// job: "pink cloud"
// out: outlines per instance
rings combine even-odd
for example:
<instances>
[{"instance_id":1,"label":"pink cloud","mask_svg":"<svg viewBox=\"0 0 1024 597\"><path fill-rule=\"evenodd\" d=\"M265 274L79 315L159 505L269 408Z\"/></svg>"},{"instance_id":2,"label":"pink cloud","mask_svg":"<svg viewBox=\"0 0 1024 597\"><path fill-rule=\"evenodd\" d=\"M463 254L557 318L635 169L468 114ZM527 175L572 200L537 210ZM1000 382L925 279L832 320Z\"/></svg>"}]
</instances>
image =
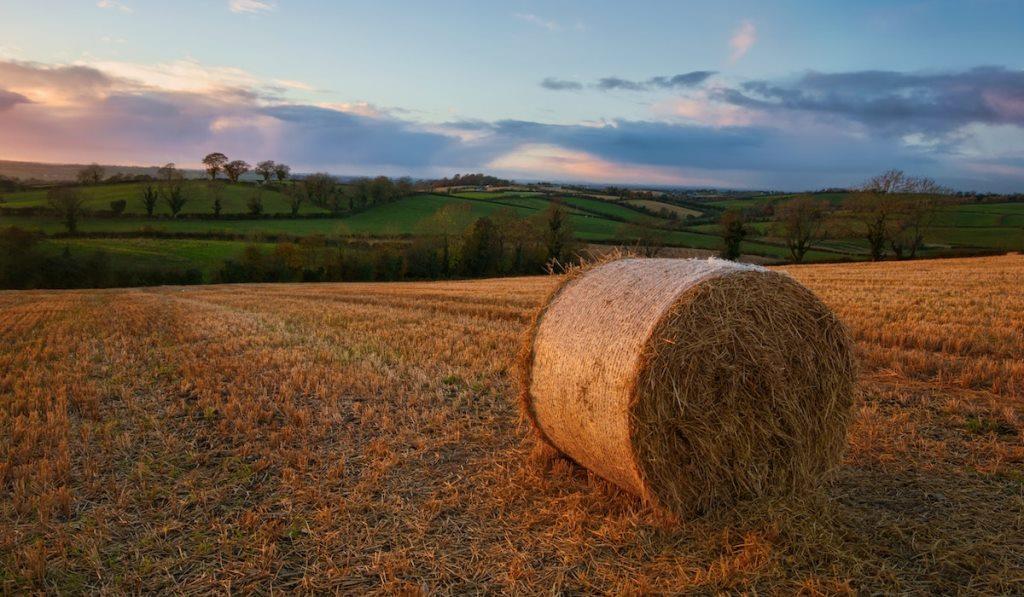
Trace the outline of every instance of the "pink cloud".
<instances>
[{"instance_id":1,"label":"pink cloud","mask_svg":"<svg viewBox=\"0 0 1024 597\"><path fill-rule=\"evenodd\" d=\"M729 41L730 49L731 47L730 61L735 62L747 54L758 38L756 28L753 23L748 20L743 22L733 34Z\"/></svg>"}]
</instances>

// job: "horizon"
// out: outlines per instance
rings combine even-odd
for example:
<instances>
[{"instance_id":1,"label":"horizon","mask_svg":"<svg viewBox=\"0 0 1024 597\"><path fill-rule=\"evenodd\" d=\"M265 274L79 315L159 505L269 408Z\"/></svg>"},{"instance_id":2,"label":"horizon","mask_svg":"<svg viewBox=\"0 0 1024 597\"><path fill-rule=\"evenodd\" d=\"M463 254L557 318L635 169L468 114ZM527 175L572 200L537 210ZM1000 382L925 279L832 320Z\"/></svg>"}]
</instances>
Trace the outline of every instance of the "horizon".
<instances>
[{"instance_id":1,"label":"horizon","mask_svg":"<svg viewBox=\"0 0 1024 597\"><path fill-rule=\"evenodd\" d=\"M439 178L458 172L482 172L519 181L682 188L803 190L853 186L894 167L962 191L1014 193L1024 188L1024 40L1015 24L1024 21L1024 6L1008 2L836 3L766 7L750 2L682 6L655 1L627 11L610 4L571 2L549 7L541 3L351 6L319 2L221 1L209 5L187 2L170 7L130 0L56 4L64 19L19 4L8 9L0 34L0 159L51 164L97 163L142 168L169 161L193 170L206 152L219 151L251 161L280 159L302 172L326 171L342 177L382 175Z\"/></svg>"}]
</instances>

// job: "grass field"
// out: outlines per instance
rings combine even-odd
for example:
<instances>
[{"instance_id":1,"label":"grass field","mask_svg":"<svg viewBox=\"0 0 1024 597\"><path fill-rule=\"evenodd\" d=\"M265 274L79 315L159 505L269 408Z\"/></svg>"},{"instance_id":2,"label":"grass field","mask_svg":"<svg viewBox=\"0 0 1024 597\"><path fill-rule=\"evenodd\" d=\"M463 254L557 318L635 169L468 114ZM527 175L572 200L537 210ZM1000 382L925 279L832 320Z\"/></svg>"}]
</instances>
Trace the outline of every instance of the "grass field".
<instances>
[{"instance_id":1,"label":"grass field","mask_svg":"<svg viewBox=\"0 0 1024 597\"><path fill-rule=\"evenodd\" d=\"M0 581L3 592L129 592L552 593L1019 593L1024 591L1024 314L1024 256L786 268L835 309L856 338L861 374L848 454L828 489L794 503L760 503L669 526L643 504L568 462L538 460L515 406L514 366L519 337L555 279L546 277L439 283L221 286L100 291L0 292Z\"/></svg>"},{"instance_id":2,"label":"grass field","mask_svg":"<svg viewBox=\"0 0 1024 597\"><path fill-rule=\"evenodd\" d=\"M703 214L699 211L660 201L644 199L635 199L626 201L628 204L642 207L656 211L666 209L670 212L675 213L678 218L683 219L689 217L696 217Z\"/></svg>"},{"instance_id":3,"label":"grass field","mask_svg":"<svg viewBox=\"0 0 1024 597\"><path fill-rule=\"evenodd\" d=\"M85 199L84 206L87 210L98 211L110 210L110 201L123 200L127 202L125 213L142 215L146 213L142 198L146 183L123 183L78 187ZM291 213L284 196L276 191L259 189L253 185L241 184L232 184L222 181L218 184L222 191L222 214L248 213L248 199L257 192L262 199L265 214ZM190 197L181 212L187 214L212 214L213 197L206 181L187 181L186 186ZM1 196L0 206L15 208L46 206L46 189L8 193ZM160 215L170 215L170 210L162 199L157 202L154 213ZM299 213L324 213L321 209L305 201ZM159 185L151 184L155 189Z\"/></svg>"}]
</instances>

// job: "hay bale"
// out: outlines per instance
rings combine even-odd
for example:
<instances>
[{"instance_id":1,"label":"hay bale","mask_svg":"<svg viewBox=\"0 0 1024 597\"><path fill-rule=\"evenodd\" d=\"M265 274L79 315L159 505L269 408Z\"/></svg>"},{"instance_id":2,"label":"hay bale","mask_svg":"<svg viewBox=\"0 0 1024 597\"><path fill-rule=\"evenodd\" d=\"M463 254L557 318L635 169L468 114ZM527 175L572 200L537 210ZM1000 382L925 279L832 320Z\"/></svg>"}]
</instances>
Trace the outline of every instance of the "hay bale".
<instances>
[{"instance_id":1,"label":"hay bale","mask_svg":"<svg viewBox=\"0 0 1024 597\"><path fill-rule=\"evenodd\" d=\"M744 498L798 492L818 484L836 465L845 447L855 374L851 343L843 325L815 295L787 275L759 267L712 259L624 259L606 263L566 280L538 315L524 351L522 407L543 440L576 462L671 514L688 515Z\"/></svg>"}]
</instances>

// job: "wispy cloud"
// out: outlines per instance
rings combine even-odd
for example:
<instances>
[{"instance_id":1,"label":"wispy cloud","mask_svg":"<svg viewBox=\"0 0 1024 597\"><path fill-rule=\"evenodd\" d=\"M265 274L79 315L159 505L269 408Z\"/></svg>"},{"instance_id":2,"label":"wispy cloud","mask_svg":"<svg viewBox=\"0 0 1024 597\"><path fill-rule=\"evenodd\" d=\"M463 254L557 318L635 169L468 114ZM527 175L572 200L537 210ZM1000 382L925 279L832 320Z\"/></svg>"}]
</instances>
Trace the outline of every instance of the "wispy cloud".
<instances>
[{"instance_id":1,"label":"wispy cloud","mask_svg":"<svg viewBox=\"0 0 1024 597\"><path fill-rule=\"evenodd\" d=\"M547 77L541 81L540 86L546 89L558 91L577 91L583 89L583 84L579 82L555 78L551 77Z\"/></svg>"},{"instance_id":2,"label":"wispy cloud","mask_svg":"<svg viewBox=\"0 0 1024 597\"><path fill-rule=\"evenodd\" d=\"M698 87L717 72L703 70L684 73L671 76L657 76L641 81L630 80L618 77L604 77L591 84L593 88L602 91L622 90L629 91L646 91L660 89L677 89ZM576 91L584 89L584 85L578 82L548 77L541 81L541 87L555 91Z\"/></svg>"},{"instance_id":3,"label":"wispy cloud","mask_svg":"<svg viewBox=\"0 0 1024 597\"><path fill-rule=\"evenodd\" d=\"M551 31L557 31L561 29L560 24L556 21L545 19L535 14L529 13L515 13L513 16L518 19L544 29Z\"/></svg>"},{"instance_id":4,"label":"wispy cloud","mask_svg":"<svg viewBox=\"0 0 1024 597\"><path fill-rule=\"evenodd\" d=\"M731 52L730 58L731 62L736 62L748 53L757 40L757 33L756 28L752 22L748 20L743 22L733 34L729 41Z\"/></svg>"},{"instance_id":5,"label":"wispy cloud","mask_svg":"<svg viewBox=\"0 0 1024 597\"><path fill-rule=\"evenodd\" d=\"M271 11L275 9L275 5L273 2L261 0L229 0L229 9L235 13L257 13Z\"/></svg>"},{"instance_id":6,"label":"wispy cloud","mask_svg":"<svg viewBox=\"0 0 1024 597\"><path fill-rule=\"evenodd\" d=\"M132 13L134 9L117 0L99 0L96 5L98 7L102 9L118 10L125 13Z\"/></svg>"}]
</instances>

